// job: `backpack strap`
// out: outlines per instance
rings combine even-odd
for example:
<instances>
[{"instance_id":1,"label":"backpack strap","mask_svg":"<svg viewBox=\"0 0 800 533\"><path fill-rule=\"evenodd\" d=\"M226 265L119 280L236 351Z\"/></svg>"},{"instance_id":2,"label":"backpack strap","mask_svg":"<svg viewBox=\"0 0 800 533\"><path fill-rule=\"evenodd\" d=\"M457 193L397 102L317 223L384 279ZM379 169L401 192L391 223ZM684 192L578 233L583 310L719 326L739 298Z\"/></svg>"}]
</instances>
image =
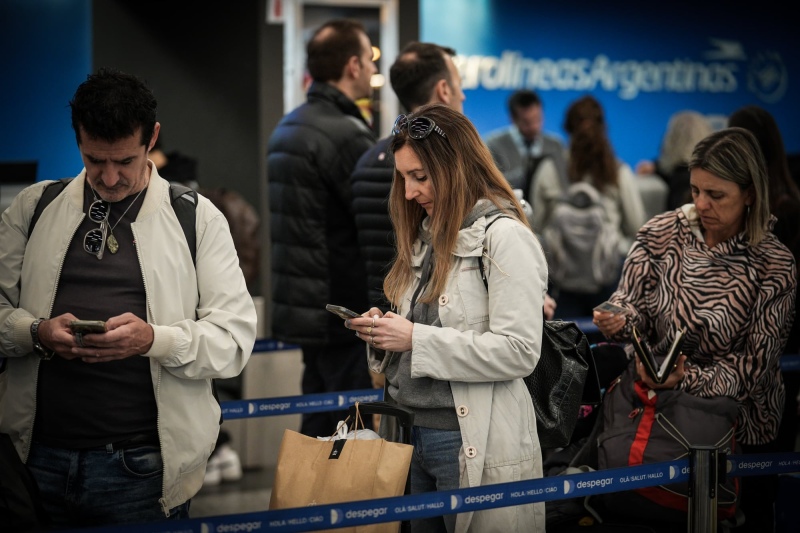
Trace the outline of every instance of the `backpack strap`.
<instances>
[{"instance_id":1,"label":"backpack strap","mask_svg":"<svg viewBox=\"0 0 800 533\"><path fill-rule=\"evenodd\" d=\"M29 225L28 236L29 239L39 218L44 210L63 190L74 178L70 177L54 181L46 186L36 206Z\"/></svg>"},{"instance_id":2,"label":"backpack strap","mask_svg":"<svg viewBox=\"0 0 800 533\"><path fill-rule=\"evenodd\" d=\"M170 182L170 194L171 204L184 233L192 258L193 263L196 268L196 210L198 202L198 194L196 190L178 183ZM215 379L211 379L212 394L218 404L221 404L217 388ZM220 426L223 422L223 415L221 411L219 421Z\"/></svg>"},{"instance_id":3,"label":"backpack strap","mask_svg":"<svg viewBox=\"0 0 800 533\"><path fill-rule=\"evenodd\" d=\"M198 199L197 192L189 187L175 183L170 183L170 200L183 231L194 263L196 266L196 231L195 224ZM45 209L64 189L74 178L70 177L54 181L46 186L35 208L29 225L28 238L32 235L36 223Z\"/></svg>"},{"instance_id":4,"label":"backpack strap","mask_svg":"<svg viewBox=\"0 0 800 533\"><path fill-rule=\"evenodd\" d=\"M196 191L189 187L176 183L170 183L170 197L172 206L182 228L191 254L193 263L196 267L196 209L198 201L198 196Z\"/></svg>"},{"instance_id":5,"label":"backpack strap","mask_svg":"<svg viewBox=\"0 0 800 533\"><path fill-rule=\"evenodd\" d=\"M478 258L479 269L482 280L487 291L488 291L488 281L487 279L483 261L483 253ZM502 215L497 217L488 223L485 228L485 232L487 232L489 228L493 223L502 218L512 218L505 215Z\"/></svg>"}]
</instances>

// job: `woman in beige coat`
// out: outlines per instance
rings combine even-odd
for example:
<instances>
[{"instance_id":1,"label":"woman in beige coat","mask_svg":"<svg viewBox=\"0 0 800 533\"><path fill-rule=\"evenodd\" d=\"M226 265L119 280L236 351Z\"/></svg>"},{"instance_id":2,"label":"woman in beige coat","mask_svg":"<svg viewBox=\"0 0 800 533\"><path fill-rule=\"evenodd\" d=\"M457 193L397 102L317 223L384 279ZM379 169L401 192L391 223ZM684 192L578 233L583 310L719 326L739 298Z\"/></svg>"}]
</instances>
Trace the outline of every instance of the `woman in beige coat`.
<instances>
[{"instance_id":1,"label":"woman in beige coat","mask_svg":"<svg viewBox=\"0 0 800 533\"><path fill-rule=\"evenodd\" d=\"M415 449L411 469L411 493L438 491L542 477L542 461L533 406L523 378L532 372L540 356L547 271L545 257L512 191L468 118L439 104L420 108L414 115L398 117L391 146L395 157L395 173L389 204L397 241L397 255L383 286L394 311L383 314L376 308L345 324L367 343L370 369L386 374L385 399L412 409L416 416L411 435ZM413 532L480 532L545 531L544 503L539 503L440 516L412 521ZM482 279L481 262L487 279Z\"/></svg>"}]
</instances>

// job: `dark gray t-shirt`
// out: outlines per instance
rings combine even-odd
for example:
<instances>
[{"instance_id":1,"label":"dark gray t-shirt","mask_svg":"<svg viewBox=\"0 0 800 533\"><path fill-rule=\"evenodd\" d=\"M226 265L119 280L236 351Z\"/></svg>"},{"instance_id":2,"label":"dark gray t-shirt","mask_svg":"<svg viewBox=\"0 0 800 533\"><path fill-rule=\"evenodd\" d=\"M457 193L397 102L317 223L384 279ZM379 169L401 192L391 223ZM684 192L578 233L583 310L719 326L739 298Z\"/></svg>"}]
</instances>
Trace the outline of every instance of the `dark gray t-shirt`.
<instances>
[{"instance_id":1,"label":"dark gray t-shirt","mask_svg":"<svg viewBox=\"0 0 800 533\"><path fill-rule=\"evenodd\" d=\"M50 360L40 362L34 440L50 446L78 449L93 447L124 440L135 435L152 435L157 438L157 412L148 357L134 356L117 361L89 364L78 359L68 360L57 356ZM128 311L147 321L146 299L142 274L130 224L135 220L147 191L137 198L134 194L110 206L109 221L120 247L114 255L106 248L101 261L84 250L84 237L88 231L100 227L87 216L77 230L68 248L60 276L51 317L70 312L80 319L104 320ZM88 183L84 192L84 209L85 213L94 198ZM47 231L46 227L37 225L34 231ZM130 205L122 221L116 223Z\"/></svg>"}]
</instances>

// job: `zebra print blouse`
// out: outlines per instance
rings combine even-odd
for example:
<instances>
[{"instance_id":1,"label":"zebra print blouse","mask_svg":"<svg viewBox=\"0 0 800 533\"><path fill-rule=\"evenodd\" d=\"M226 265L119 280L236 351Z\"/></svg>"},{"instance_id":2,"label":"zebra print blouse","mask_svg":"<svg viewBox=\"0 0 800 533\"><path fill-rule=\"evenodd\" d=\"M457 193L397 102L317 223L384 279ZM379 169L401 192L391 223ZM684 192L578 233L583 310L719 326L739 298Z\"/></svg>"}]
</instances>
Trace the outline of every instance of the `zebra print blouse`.
<instances>
[{"instance_id":1,"label":"zebra print blouse","mask_svg":"<svg viewBox=\"0 0 800 533\"><path fill-rule=\"evenodd\" d=\"M775 440L784 406L784 390L779 361L795 315L796 266L792 254L771 232L755 247L748 246L743 232L709 249L702 238L693 204L653 217L640 229L626 259L619 285L610 300L633 311L625 327L611 339L617 341L630 341L632 325L645 332L657 355L665 353L677 327L687 327L687 338L682 351L688 355L685 377L678 387L700 397L727 396L735 398L740 402L737 437L742 444L763 444ZM771 231L776 219L772 216L769 226Z\"/></svg>"}]
</instances>

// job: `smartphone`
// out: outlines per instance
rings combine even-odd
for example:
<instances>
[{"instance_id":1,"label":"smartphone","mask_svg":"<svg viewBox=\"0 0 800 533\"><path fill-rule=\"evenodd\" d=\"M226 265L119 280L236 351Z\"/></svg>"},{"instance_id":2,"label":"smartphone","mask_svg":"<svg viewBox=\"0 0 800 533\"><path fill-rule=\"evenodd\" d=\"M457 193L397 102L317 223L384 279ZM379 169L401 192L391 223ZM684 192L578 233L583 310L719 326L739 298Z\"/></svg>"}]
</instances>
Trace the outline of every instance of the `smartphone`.
<instances>
[{"instance_id":1,"label":"smartphone","mask_svg":"<svg viewBox=\"0 0 800 533\"><path fill-rule=\"evenodd\" d=\"M89 334L92 333L106 333L106 326L104 321L84 320L75 320L68 323L74 334L75 333Z\"/></svg>"},{"instance_id":2,"label":"smartphone","mask_svg":"<svg viewBox=\"0 0 800 533\"><path fill-rule=\"evenodd\" d=\"M628 309L607 301L593 308L595 311L606 312L610 312L616 314L630 314L630 311Z\"/></svg>"},{"instance_id":3,"label":"smartphone","mask_svg":"<svg viewBox=\"0 0 800 533\"><path fill-rule=\"evenodd\" d=\"M331 304L327 304L326 307L327 310L337 315L343 319L345 319L361 317L361 315L345 307Z\"/></svg>"}]
</instances>

